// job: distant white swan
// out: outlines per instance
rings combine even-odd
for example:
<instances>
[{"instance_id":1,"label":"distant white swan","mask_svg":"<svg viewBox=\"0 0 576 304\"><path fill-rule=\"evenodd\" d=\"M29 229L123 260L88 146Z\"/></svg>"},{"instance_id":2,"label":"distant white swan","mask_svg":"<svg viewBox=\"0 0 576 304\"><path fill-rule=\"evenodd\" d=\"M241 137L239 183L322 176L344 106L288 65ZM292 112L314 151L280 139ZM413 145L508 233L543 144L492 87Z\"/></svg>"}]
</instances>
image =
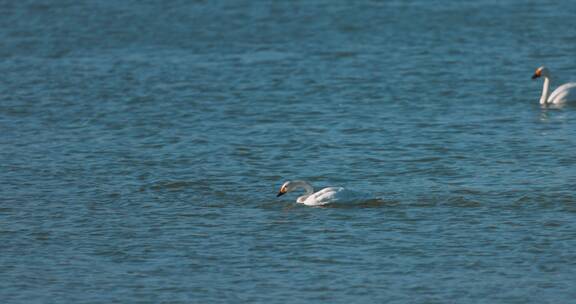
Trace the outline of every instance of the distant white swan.
<instances>
[{"instance_id":1,"label":"distant white swan","mask_svg":"<svg viewBox=\"0 0 576 304\"><path fill-rule=\"evenodd\" d=\"M537 69L532 77L532 80L543 76L544 80L542 94L540 100L540 104L544 105L551 104L555 105L559 105L563 104L567 102L576 102L576 83L574 82L564 84L555 89L551 94L549 94L551 78L549 69L543 66L542 66Z\"/></svg>"},{"instance_id":2,"label":"distant white swan","mask_svg":"<svg viewBox=\"0 0 576 304\"><path fill-rule=\"evenodd\" d=\"M369 195L366 194L348 190L341 187L331 187L325 188L317 192L314 192L313 187L308 182L296 180L298 181L286 181L281 187L277 197L281 196L287 193L301 188L306 191L304 195L297 198L297 203L301 203L310 206L319 206L332 203L355 202L369 199Z\"/></svg>"}]
</instances>

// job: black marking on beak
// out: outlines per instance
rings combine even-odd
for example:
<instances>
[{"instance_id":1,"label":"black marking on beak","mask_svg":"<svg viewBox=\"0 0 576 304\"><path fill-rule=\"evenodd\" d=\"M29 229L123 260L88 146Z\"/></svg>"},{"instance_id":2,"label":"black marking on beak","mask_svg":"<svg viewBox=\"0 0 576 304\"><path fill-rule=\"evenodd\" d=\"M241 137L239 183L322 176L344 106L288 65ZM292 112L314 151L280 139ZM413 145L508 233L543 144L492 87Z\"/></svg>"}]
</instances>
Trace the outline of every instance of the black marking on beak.
<instances>
[{"instance_id":1,"label":"black marking on beak","mask_svg":"<svg viewBox=\"0 0 576 304\"><path fill-rule=\"evenodd\" d=\"M277 195L277 197L279 197L285 194L285 192L281 192L281 190Z\"/></svg>"},{"instance_id":2,"label":"black marking on beak","mask_svg":"<svg viewBox=\"0 0 576 304\"><path fill-rule=\"evenodd\" d=\"M531 79L533 80L541 76L539 75L535 73L535 74L532 75Z\"/></svg>"}]
</instances>

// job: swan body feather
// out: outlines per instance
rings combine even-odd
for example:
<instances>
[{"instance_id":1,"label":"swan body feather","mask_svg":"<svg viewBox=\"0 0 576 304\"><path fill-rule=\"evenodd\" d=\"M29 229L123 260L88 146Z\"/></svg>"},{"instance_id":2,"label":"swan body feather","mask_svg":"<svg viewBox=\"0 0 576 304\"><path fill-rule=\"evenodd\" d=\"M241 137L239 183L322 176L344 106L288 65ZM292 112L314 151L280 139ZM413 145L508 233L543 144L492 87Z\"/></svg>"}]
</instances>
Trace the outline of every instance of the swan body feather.
<instances>
[{"instance_id":1,"label":"swan body feather","mask_svg":"<svg viewBox=\"0 0 576 304\"><path fill-rule=\"evenodd\" d=\"M553 91L548 98L547 103L554 104L563 104L572 101L576 101L576 83L572 82L573 83L567 83L560 86Z\"/></svg>"}]
</instances>

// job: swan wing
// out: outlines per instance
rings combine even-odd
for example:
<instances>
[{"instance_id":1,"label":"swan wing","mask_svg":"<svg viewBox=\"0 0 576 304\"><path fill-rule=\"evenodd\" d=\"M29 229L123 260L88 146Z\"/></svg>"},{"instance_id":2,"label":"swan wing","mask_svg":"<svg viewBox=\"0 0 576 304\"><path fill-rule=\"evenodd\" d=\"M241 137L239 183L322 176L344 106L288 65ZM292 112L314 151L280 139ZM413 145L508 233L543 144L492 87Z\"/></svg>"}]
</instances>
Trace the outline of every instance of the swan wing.
<instances>
[{"instance_id":1,"label":"swan wing","mask_svg":"<svg viewBox=\"0 0 576 304\"><path fill-rule=\"evenodd\" d=\"M351 191L341 187L329 187L321 190L309 196L303 204L310 205L314 205L316 206L329 204L334 203L353 202L368 199L368 195L363 193Z\"/></svg>"},{"instance_id":2,"label":"swan wing","mask_svg":"<svg viewBox=\"0 0 576 304\"><path fill-rule=\"evenodd\" d=\"M573 83L567 83L560 86L553 91L550 96L548 100L549 103L557 104L561 104L570 101L576 101L576 82L571 82Z\"/></svg>"},{"instance_id":3,"label":"swan wing","mask_svg":"<svg viewBox=\"0 0 576 304\"><path fill-rule=\"evenodd\" d=\"M344 188L338 187L329 187L318 191L310 195L304 202L304 204L309 205L323 205L338 201L338 193L345 190Z\"/></svg>"}]
</instances>

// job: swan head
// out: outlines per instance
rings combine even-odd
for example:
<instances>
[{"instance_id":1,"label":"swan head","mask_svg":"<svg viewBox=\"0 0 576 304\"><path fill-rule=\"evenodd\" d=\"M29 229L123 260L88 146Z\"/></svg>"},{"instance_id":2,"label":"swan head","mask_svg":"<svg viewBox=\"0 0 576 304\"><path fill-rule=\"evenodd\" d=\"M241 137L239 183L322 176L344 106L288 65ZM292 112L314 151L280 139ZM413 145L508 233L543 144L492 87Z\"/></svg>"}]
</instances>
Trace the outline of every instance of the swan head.
<instances>
[{"instance_id":1,"label":"swan head","mask_svg":"<svg viewBox=\"0 0 576 304\"><path fill-rule=\"evenodd\" d=\"M279 197L293 190L293 184L289 181L285 181L287 182L284 182L279 191L277 195L277 197Z\"/></svg>"},{"instance_id":2,"label":"swan head","mask_svg":"<svg viewBox=\"0 0 576 304\"><path fill-rule=\"evenodd\" d=\"M287 193L301 188L305 190L307 195L313 193L313 189L311 185L305 181L299 180L295 180L293 181L288 181L284 182L280 189L280 190L277 195L277 197L281 196Z\"/></svg>"},{"instance_id":3,"label":"swan head","mask_svg":"<svg viewBox=\"0 0 576 304\"><path fill-rule=\"evenodd\" d=\"M540 66L542 67L537 68L535 72L532 77L533 80L538 78L541 77L549 77L549 69L544 66Z\"/></svg>"}]
</instances>

